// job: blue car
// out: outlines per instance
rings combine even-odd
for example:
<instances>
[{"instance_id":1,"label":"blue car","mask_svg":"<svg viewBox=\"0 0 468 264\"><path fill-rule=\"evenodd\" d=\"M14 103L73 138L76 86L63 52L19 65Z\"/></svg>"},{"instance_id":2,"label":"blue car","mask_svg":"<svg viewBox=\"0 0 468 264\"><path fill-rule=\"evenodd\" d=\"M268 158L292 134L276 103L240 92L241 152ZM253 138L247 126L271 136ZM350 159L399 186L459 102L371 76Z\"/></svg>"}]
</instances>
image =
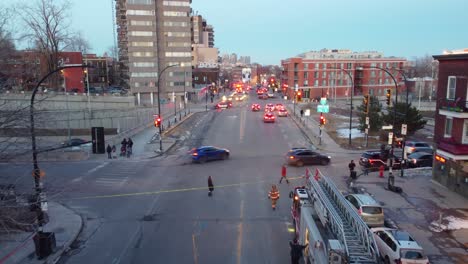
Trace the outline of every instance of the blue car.
<instances>
[{"instance_id":1,"label":"blue car","mask_svg":"<svg viewBox=\"0 0 468 264\"><path fill-rule=\"evenodd\" d=\"M194 162L196 162L203 163L207 161L216 160L221 160L228 159L230 154L229 150L221 148L219 148L211 146L203 146L201 147L192 149L191 154L193 163Z\"/></svg>"}]
</instances>

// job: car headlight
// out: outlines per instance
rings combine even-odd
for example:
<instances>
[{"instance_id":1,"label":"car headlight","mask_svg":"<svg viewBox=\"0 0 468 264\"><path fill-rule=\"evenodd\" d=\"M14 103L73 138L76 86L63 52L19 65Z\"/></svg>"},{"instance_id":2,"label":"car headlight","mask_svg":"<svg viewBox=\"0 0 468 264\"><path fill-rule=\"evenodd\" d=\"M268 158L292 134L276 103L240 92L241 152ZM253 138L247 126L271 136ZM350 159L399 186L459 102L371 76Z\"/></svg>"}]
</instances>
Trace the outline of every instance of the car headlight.
<instances>
[{"instance_id":1,"label":"car headlight","mask_svg":"<svg viewBox=\"0 0 468 264\"><path fill-rule=\"evenodd\" d=\"M327 156L329 160L330 158L331 160L331 156Z\"/></svg>"}]
</instances>

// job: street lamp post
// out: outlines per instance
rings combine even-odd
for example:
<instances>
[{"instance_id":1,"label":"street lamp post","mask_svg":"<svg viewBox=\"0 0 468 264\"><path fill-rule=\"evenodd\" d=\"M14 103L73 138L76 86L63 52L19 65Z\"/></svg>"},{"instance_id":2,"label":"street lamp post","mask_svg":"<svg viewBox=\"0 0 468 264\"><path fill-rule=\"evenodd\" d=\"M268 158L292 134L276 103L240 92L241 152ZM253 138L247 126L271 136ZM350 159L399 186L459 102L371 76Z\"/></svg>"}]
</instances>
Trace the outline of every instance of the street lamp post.
<instances>
[{"instance_id":1,"label":"street lamp post","mask_svg":"<svg viewBox=\"0 0 468 264\"><path fill-rule=\"evenodd\" d=\"M158 115L161 119L161 115L160 98L160 87L161 89L160 83L161 77L165 70L169 69L167 68L176 67L180 65L178 64L174 64L176 65L169 65L164 68L158 75L157 83L158 87L157 97L158 103ZM159 149L161 153L162 151L162 123L159 127Z\"/></svg>"},{"instance_id":2,"label":"street lamp post","mask_svg":"<svg viewBox=\"0 0 468 264\"><path fill-rule=\"evenodd\" d=\"M394 68L393 69L397 71L403 76L405 84L406 90L406 108L405 119L405 123L406 125L408 121L409 103L409 90L407 86L407 80L406 75L405 75L403 70L402 69ZM406 163L407 161L405 155L406 138L406 134L405 134L403 139L402 148L402 158L405 162ZM404 168L402 165L400 170L401 172L400 176L403 177L404 177Z\"/></svg>"},{"instance_id":3,"label":"street lamp post","mask_svg":"<svg viewBox=\"0 0 468 264\"><path fill-rule=\"evenodd\" d=\"M55 73L67 68L87 68L87 65L75 65L71 66L66 66L60 67L50 72L41 79L34 88L32 92L30 103L30 128L32 148L33 168L33 177L34 175L36 201L37 205L35 207L37 216L37 220L39 229L38 234L41 234L44 221L44 214L42 208L42 204L43 200L42 191L41 177L43 173L41 171L38 164L37 157L38 152L36 145L35 129L34 110L34 102L36 94L41 84L50 76ZM40 252L42 250L39 247L38 251ZM39 243L38 247L42 245Z\"/></svg>"},{"instance_id":4,"label":"street lamp post","mask_svg":"<svg viewBox=\"0 0 468 264\"><path fill-rule=\"evenodd\" d=\"M362 66L359 68L373 68L381 70L387 73L392 79L395 85L395 98L393 118L393 127L392 132L393 130L393 135L395 135L396 127L395 129L396 121L396 106L398 102L398 84L395 78L390 72L388 69L383 68L375 66ZM390 161L389 172L391 175L392 171L394 162L394 141L392 137L391 146L391 156Z\"/></svg>"}]
</instances>

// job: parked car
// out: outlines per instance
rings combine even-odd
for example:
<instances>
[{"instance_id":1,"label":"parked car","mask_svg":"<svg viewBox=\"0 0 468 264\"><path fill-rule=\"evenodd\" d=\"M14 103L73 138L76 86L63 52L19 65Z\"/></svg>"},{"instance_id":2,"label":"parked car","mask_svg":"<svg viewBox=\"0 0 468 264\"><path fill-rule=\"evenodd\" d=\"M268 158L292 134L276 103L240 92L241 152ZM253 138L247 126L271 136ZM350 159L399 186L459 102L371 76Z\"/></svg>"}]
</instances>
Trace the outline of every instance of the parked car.
<instances>
[{"instance_id":1,"label":"parked car","mask_svg":"<svg viewBox=\"0 0 468 264\"><path fill-rule=\"evenodd\" d=\"M190 153L192 158L193 163L194 162L203 163L207 161L216 160L224 160L229 158L230 152L228 149L220 148L212 146L200 146L202 147L192 149Z\"/></svg>"},{"instance_id":2,"label":"parked car","mask_svg":"<svg viewBox=\"0 0 468 264\"><path fill-rule=\"evenodd\" d=\"M264 123L269 123L267 122L274 123L275 121L275 115L273 113L269 112L267 112L266 114L265 112L263 119Z\"/></svg>"},{"instance_id":3,"label":"parked car","mask_svg":"<svg viewBox=\"0 0 468 264\"><path fill-rule=\"evenodd\" d=\"M373 235L380 253L381 257L384 261L384 263L418 264L427 264L429 261L422 248L411 236L408 232L402 230L387 228L372 228Z\"/></svg>"},{"instance_id":4,"label":"parked car","mask_svg":"<svg viewBox=\"0 0 468 264\"><path fill-rule=\"evenodd\" d=\"M387 157L383 156L381 151L379 150L368 150L370 151L365 151L361 156L359 162L360 165L365 168L371 170L377 170L379 169L381 165L384 165L385 170L386 169L390 168L389 167L387 163L389 158L390 158L390 154L387 159ZM397 169L400 168L401 164L401 157L397 156L399 152L395 152L393 158L394 158L393 169Z\"/></svg>"},{"instance_id":5,"label":"parked car","mask_svg":"<svg viewBox=\"0 0 468 264\"><path fill-rule=\"evenodd\" d=\"M331 162L331 157L326 155L321 154L313 150L304 148L292 148L286 155L286 163L290 165L294 165L300 167L306 165L311 165L316 164L327 165Z\"/></svg>"},{"instance_id":6,"label":"parked car","mask_svg":"<svg viewBox=\"0 0 468 264\"><path fill-rule=\"evenodd\" d=\"M420 152L415 152L407 156L407 162L408 167L412 168L421 167L432 167L433 161L433 155L432 153Z\"/></svg>"},{"instance_id":7,"label":"parked car","mask_svg":"<svg viewBox=\"0 0 468 264\"><path fill-rule=\"evenodd\" d=\"M345 196L345 197L349 202L357 211L366 224L372 227L384 227L384 212L382 207L375 199L368 195L364 194L350 194Z\"/></svg>"},{"instance_id":8,"label":"parked car","mask_svg":"<svg viewBox=\"0 0 468 264\"><path fill-rule=\"evenodd\" d=\"M111 87L108 89L108 93L110 94L117 95L123 95L127 93L127 90L124 89L120 87Z\"/></svg>"},{"instance_id":9,"label":"parked car","mask_svg":"<svg viewBox=\"0 0 468 264\"><path fill-rule=\"evenodd\" d=\"M62 146L65 147L78 146L90 143L91 142L83 139L77 138L72 138L69 140L65 140L67 141L62 142Z\"/></svg>"},{"instance_id":10,"label":"parked car","mask_svg":"<svg viewBox=\"0 0 468 264\"><path fill-rule=\"evenodd\" d=\"M422 152L433 153L433 149L432 146L425 142L410 141L406 141L405 144L405 151L407 155L408 155L415 152Z\"/></svg>"}]
</instances>

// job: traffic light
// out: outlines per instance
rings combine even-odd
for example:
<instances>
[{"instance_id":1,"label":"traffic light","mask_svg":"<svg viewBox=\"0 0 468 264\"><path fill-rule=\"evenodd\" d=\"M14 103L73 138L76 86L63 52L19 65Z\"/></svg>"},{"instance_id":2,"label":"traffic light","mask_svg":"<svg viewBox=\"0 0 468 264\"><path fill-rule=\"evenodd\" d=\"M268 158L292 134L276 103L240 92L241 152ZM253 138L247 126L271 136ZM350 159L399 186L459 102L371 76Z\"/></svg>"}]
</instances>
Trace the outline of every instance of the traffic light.
<instances>
[{"instance_id":1,"label":"traffic light","mask_svg":"<svg viewBox=\"0 0 468 264\"><path fill-rule=\"evenodd\" d=\"M387 89L386 92L386 104L389 106L391 102L391 89Z\"/></svg>"},{"instance_id":2,"label":"traffic light","mask_svg":"<svg viewBox=\"0 0 468 264\"><path fill-rule=\"evenodd\" d=\"M161 125L161 117L156 117L154 120L154 126L156 127L160 127Z\"/></svg>"},{"instance_id":3,"label":"traffic light","mask_svg":"<svg viewBox=\"0 0 468 264\"><path fill-rule=\"evenodd\" d=\"M326 124L326 118L325 117L321 112L320 117L320 125L322 126Z\"/></svg>"},{"instance_id":4,"label":"traffic light","mask_svg":"<svg viewBox=\"0 0 468 264\"><path fill-rule=\"evenodd\" d=\"M364 95L363 101L364 113L368 113L369 105L369 95Z\"/></svg>"},{"instance_id":5,"label":"traffic light","mask_svg":"<svg viewBox=\"0 0 468 264\"><path fill-rule=\"evenodd\" d=\"M297 91L296 93L297 101L300 102L302 101L302 92L301 91Z\"/></svg>"}]
</instances>

